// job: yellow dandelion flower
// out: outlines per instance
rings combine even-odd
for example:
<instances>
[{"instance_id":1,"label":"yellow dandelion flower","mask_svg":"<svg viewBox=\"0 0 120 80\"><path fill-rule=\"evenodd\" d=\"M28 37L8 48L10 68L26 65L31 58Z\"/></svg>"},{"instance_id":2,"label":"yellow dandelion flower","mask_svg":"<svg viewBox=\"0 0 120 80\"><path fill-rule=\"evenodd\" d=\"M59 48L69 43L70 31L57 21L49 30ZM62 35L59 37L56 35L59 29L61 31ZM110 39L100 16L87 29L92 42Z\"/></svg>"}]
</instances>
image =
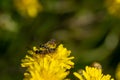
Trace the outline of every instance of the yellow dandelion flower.
<instances>
[{"instance_id":1,"label":"yellow dandelion flower","mask_svg":"<svg viewBox=\"0 0 120 80\"><path fill-rule=\"evenodd\" d=\"M86 66L85 70L86 68L85 72L84 69L81 74L80 74L76 72L72 73L78 78L80 79L78 80L115 80L110 78L112 77L109 75L103 75L102 73L102 69L99 69L95 67L92 67Z\"/></svg>"},{"instance_id":2,"label":"yellow dandelion flower","mask_svg":"<svg viewBox=\"0 0 120 80\"><path fill-rule=\"evenodd\" d=\"M57 46L52 44L54 44L56 43L49 43L51 42L47 43L43 45L42 44L40 48L34 47L33 46L33 50L28 51L29 53L29 55L26 55L24 59L22 59L21 67L22 65L22 67L26 67L27 69L25 73L24 74L25 77L24 80L62 80L66 78L66 77L69 73L69 71L68 70L74 66L74 64L71 60L75 57L69 57L71 52L72 51L65 49L67 48L64 48L62 44L61 44ZM51 46L51 45L53 45L53 46ZM54 47L53 47L54 46L56 46Z\"/></svg>"},{"instance_id":3,"label":"yellow dandelion flower","mask_svg":"<svg viewBox=\"0 0 120 80\"><path fill-rule=\"evenodd\" d=\"M110 14L115 16L120 17L120 0L106 0L106 3L107 9Z\"/></svg>"},{"instance_id":4,"label":"yellow dandelion flower","mask_svg":"<svg viewBox=\"0 0 120 80\"><path fill-rule=\"evenodd\" d=\"M115 76L117 80L120 80L120 62L117 67Z\"/></svg>"},{"instance_id":5,"label":"yellow dandelion flower","mask_svg":"<svg viewBox=\"0 0 120 80\"><path fill-rule=\"evenodd\" d=\"M42 6L39 2L38 0L14 0L15 8L16 6L17 10L21 13L21 15L25 16L29 16L34 18L35 17L37 16L38 12L42 11Z\"/></svg>"}]
</instances>

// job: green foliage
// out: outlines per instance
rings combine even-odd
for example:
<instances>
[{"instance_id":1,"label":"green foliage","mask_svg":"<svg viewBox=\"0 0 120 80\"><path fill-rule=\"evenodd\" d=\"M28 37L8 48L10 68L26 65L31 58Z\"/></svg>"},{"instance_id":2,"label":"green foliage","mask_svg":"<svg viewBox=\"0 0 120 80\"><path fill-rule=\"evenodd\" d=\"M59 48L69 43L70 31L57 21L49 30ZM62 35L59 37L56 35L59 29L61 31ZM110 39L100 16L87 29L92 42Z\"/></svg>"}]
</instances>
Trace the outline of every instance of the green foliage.
<instances>
[{"instance_id":1,"label":"green foliage","mask_svg":"<svg viewBox=\"0 0 120 80\"><path fill-rule=\"evenodd\" d=\"M117 64L119 63L120 59L119 53L120 53L119 49L120 47L119 41L120 29L120 18L109 14L105 5L105 1L103 0L98 1L90 0L58 0L39 0L38 4L39 3L42 7L42 11L40 9L36 17L32 17L27 14L27 12L26 11L25 15L20 13L22 12L18 10L20 8L15 6L15 0L0 0L0 56L1 54L0 63L0 69L1 67L0 75L0 79L3 80L22 80L23 78L23 72L24 70L20 68L20 61L27 52L28 49L31 49L34 45L38 46L42 43L46 42L52 38L56 39L59 42L63 42L67 48L71 50L73 55L75 56L75 67L76 65L74 72L78 69L83 67L83 65L87 65L93 63L91 62L97 61L101 63L104 67L104 72L112 74L114 77L114 72ZM21 6L23 6L22 3Z\"/></svg>"}]
</instances>

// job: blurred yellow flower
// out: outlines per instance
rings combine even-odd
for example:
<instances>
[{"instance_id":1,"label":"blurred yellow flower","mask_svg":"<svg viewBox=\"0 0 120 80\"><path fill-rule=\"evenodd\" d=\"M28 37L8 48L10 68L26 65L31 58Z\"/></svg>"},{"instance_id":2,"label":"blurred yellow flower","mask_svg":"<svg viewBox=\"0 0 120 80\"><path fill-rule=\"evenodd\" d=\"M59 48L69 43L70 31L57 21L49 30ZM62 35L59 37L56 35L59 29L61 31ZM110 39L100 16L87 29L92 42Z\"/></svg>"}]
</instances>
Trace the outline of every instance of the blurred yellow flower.
<instances>
[{"instance_id":1,"label":"blurred yellow flower","mask_svg":"<svg viewBox=\"0 0 120 80\"><path fill-rule=\"evenodd\" d=\"M108 11L110 14L115 16L120 17L120 0L106 0L106 4Z\"/></svg>"},{"instance_id":2,"label":"blurred yellow flower","mask_svg":"<svg viewBox=\"0 0 120 80\"><path fill-rule=\"evenodd\" d=\"M15 6L19 12L20 14L21 12L21 15L25 16L29 16L34 18L35 17L37 16L40 11L42 11L42 9L43 9L41 4L40 4L38 0L14 0L14 2Z\"/></svg>"},{"instance_id":3,"label":"blurred yellow flower","mask_svg":"<svg viewBox=\"0 0 120 80\"><path fill-rule=\"evenodd\" d=\"M115 80L110 78L112 77L109 75L103 75L102 73L102 69L99 69L95 67L92 67L86 66L85 70L86 68L85 72L83 69L82 72L80 74L76 72L72 73L78 78L80 79L78 80Z\"/></svg>"},{"instance_id":4,"label":"blurred yellow flower","mask_svg":"<svg viewBox=\"0 0 120 80\"><path fill-rule=\"evenodd\" d=\"M117 67L115 76L117 80L120 80L120 62Z\"/></svg>"},{"instance_id":5,"label":"blurred yellow flower","mask_svg":"<svg viewBox=\"0 0 120 80\"><path fill-rule=\"evenodd\" d=\"M33 50L28 51L29 53L29 55L26 55L24 59L22 59L21 67L22 65L22 67L26 67L27 69L25 73L24 74L25 77L24 80L62 80L66 78L66 77L69 73L69 71L68 70L74 66L74 64L71 60L75 58L73 57L69 57L71 52L72 51L65 49L67 48L64 48L62 44L58 45L56 48L52 46L50 45L52 44L46 43L45 45L41 45L43 46L39 48L35 47L33 47ZM50 51L51 50L53 51Z\"/></svg>"}]
</instances>

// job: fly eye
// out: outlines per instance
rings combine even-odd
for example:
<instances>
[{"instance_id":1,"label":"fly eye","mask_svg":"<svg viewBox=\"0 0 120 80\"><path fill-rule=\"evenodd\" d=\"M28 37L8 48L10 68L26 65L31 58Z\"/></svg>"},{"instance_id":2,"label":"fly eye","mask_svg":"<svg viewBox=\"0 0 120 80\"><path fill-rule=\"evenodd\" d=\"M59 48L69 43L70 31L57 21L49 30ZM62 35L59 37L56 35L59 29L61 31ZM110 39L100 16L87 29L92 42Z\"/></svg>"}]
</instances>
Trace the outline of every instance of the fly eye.
<instances>
[{"instance_id":1,"label":"fly eye","mask_svg":"<svg viewBox=\"0 0 120 80\"><path fill-rule=\"evenodd\" d=\"M35 53L37 54L41 53L41 50L36 50Z\"/></svg>"},{"instance_id":2,"label":"fly eye","mask_svg":"<svg viewBox=\"0 0 120 80\"><path fill-rule=\"evenodd\" d=\"M42 45L38 46L40 47L44 47L43 43Z\"/></svg>"}]
</instances>

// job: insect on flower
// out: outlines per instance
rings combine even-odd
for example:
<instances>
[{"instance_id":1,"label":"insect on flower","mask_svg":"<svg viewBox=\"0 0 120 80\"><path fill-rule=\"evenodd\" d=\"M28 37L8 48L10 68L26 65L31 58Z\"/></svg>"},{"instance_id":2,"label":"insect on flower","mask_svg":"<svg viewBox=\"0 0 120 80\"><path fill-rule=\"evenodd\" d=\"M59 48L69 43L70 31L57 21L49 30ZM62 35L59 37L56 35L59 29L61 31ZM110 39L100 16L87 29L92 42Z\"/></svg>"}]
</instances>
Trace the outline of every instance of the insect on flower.
<instances>
[{"instance_id":1,"label":"insect on flower","mask_svg":"<svg viewBox=\"0 0 120 80\"><path fill-rule=\"evenodd\" d=\"M55 40L53 39L51 39L51 40L44 44L41 44L38 50L35 51L36 54L44 54L51 53L55 51L57 47L57 44Z\"/></svg>"},{"instance_id":2,"label":"insect on flower","mask_svg":"<svg viewBox=\"0 0 120 80\"><path fill-rule=\"evenodd\" d=\"M96 62L94 62L94 64L93 62L91 66L97 68L98 69L102 69L102 67L100 63Z\"/></svg>"}]
</instances>

